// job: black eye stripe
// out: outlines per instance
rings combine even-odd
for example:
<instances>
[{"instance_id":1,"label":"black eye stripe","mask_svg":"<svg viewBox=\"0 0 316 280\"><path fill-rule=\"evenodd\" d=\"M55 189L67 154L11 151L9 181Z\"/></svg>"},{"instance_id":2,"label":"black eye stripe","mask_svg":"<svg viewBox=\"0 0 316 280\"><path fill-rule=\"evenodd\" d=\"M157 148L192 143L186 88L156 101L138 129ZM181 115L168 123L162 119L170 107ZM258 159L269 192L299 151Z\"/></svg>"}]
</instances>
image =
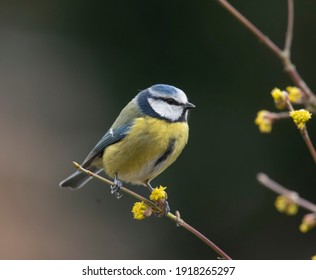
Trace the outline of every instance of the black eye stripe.
<instances>
[{"instance_id":1,"label":"black eye stripe","mask_svg":"<svg viewBox=\"0 0 316 280\"><path fill-rule=\"evenodd\" d=\"M152 99L159 100L163 101L170 105L183 106L183 105L178 102L174 99L173 98L157 97L151 97Z\"/></svg>"},{"instance_id":2,"label":"black eye stripe","mask_svg":"<svg viewBox=\"0 0 316 280\"><path fill-rule=\"evenodd\" d=\"M171 97L165 96L156 96L151 94L147 91L143 91L137 96L136 101L142 113L151 117L152 117L164 120L171 123L174 122L186 122L187 120L187 111L184 104L176 101L177 105L173 105L175 106L179 106L183 108L182 114L179 118L175 120L171 120L171 119L163 115L163 116L156 112L152 107L150 100L159 100L165 102L167 101L165 100Z\"/></svg>"},{"instance_id":3,"label":"black eye stripe","mask_svg":"<svg viewBox=\"0 0 316 280\"><path fill-rule=\"evenodd\" d=\"M166 103L167 103L171 105L181 105L173 99L171 98L166 98L168 99L164 99Z\"/></svg>"}]
</instances>

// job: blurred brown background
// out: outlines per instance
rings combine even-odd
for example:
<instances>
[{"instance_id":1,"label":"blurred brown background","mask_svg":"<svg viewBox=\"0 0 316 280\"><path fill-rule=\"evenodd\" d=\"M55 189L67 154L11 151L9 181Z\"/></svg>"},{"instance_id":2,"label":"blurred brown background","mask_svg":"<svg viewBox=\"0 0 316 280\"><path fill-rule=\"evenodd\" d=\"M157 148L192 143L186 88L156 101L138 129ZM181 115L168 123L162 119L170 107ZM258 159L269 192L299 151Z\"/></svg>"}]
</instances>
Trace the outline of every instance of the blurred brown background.
<instances>
[{"instance_id":1,"label":"blurred brown background","mask_svg":"<svg viewBox=\"0 0 316 280\"><path fill-rule=\"evenodd\" d=\"M303 235L297 230L304 210L294 217L286 217L273 209L274 194L260 186L255 180L256 172L263 171L284 185L299 192L302 196L316 202L315 167L302 139L292 123L285 121L277 123L271 135L260 135L253 122L257 111L261 109L275 110L269 92L276 86L282 88L292 84L275 57L214 1L88 1L0 1L0 126L1 130L0 163L0 259L214 259L217 255L189 233L165 219L150 218L144 221L134 221L130 212L134 200L125 195L119 201L110 195L109 188L96 181L77 191L61 190L57 183L74 171L71 160L81 161L112 123L121 109L138 91L156 83L169 83L183 89L197 107L190 116L190 142L176 163L152 182L168 186L169 202L172 210L180 210L182 217L210 238L235 259L309 259L316 251L315 230ZM308 84L315 90L314 74L316 39L315 1L296 1L293 59ZM230 1L282 47L286 25L286 1L241 1ZM311 137L316 144L315 122L311 120L309 127ZM146 195L145 188L132 187Z\"/></svg>"}]
</instances>

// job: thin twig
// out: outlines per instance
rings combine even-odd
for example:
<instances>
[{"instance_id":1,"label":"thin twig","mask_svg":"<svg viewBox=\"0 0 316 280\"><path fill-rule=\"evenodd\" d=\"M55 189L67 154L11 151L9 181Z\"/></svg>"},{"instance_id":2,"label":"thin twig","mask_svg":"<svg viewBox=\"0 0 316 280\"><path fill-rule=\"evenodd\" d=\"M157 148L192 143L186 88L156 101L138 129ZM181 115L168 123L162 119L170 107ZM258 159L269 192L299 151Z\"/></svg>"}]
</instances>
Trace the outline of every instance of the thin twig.
<instances>
[{"instance_id":1,"label":"thin twig","mask_svg":"<svg viewBox=\"0 0 316 280\"><path fill-rule=\"evenodd\" d=\"M306 127L302 128L304 129L300 129L300 132L312 156L315 163L316 163L316 151L314 146L310 138Z\"/></svg>"},{"instance_id":2,"label":"thin twig","mask_svg":"<svg viewBox=\"0 0 316 280\"><path fill-rule=\"evenodd\" d=\"M221 5L239 21L249 30L263 43L276 55L281 59L283 59L282 50L271 40L262 32L251 22L226 0L218 0L219 4Z\"/></svg>"},{"instance_id":3,"label":"thin twig","mask_svg":"<svg viewBox=\"0 0 316 280\"><path fill-rule=\"evenodd\" d=\"M173 221L178 225L184 228L195 235L195 236L201 240L211 248L217 253L224 259L229 260L231 260L231 257L227 254L214 243L201 233L187 223L177 215L171 214L173 213L168 212L165 216L172 220ZM142 196L127 188L122 186L120 189L123 192L132 196L138 200L143 201L150 206L156 211L159 213L164 214L163 210L151 201ZM101 181L106 184L110 185L114 185L114 182L105 178L86 169L82 167L82 166L75 162L73 162L73 163L78 170L87 174Z\"/></svg>"},{"instance_id":4,"label":"thin twig","mask_svg":"<svg viewBox=\"0 0 316 280\"><path fill-rule=\"evenodd\" d=\"M276 182L270 178L264 173L258 173L257 175L257 179L259 183L268 188L276 193L287 196L291 199L298 205L303 208L314 213L316 212L316 205L313 203L301 197L295 192L288 189Z\"/></svg>"},{"instance_id":5,"label":"thin twig","mask_svg":"<svg viewBox=\"0 0 316 280\"><path fill-rule=\"evenodd\" d=\"M316 106L316 96L306 84L300 76L291 60L291 48L293 36L294 16L294 4L293 0L288 0L288 15L287 28L285 40L285 45L283 50L281 49L262 32L244 16L226 0L218 0L219 4L221 5L237 19L261 41L282 61L285 70L294 82L302 91L305 97L304 102L306 106L311 105L311 109L315 110ZM307 131L306 127L299 130L313 158L316 164L316 151L314 147ZM290 102L287 102L290 111L294 110Z\"/></svg>"},{"instance_id":6,"label":"thin twig","mask_svg":"<svg viewBox=\"0 0 316 280\"><path fill-rule=\"evenodd\" d=\"M99 180L106 184L110 185L114 185L114 182L103 177L84 168L76 162L73 161L74 166L80 171L86 173L86 174ZM132 196L138 200L146 202L146 204L147 204L152 207L159 212L162 212L162 209L161 209L155 204L151 201L136 193L122 186L121 189L122 192L127 193Z\"/></svg>"},{"instance_id":7,"label":"thin twig","mask_svg":"<svg viewBox=\"0 0 316 280\"><path fill-rule=\"evenodd\" d=\"M214 243L211 241L209 239L187 223L181 219L180 220L174 215L169 212L167 215L169 218L176 222L176 223L195 235L197 237L214 250L219 255L223 258L227 260L231 260L231 257L228 255L220 248Z\"/></svg>"},{"instance_id":8,"label":"thin twig","mask_svg":"<svg viewBox=\"0 0 316 280\"><path fill-rule=\"evenodd\" d=\"M316 151L314 146L309 136L308 130L307 129L305 125L302 129L299 129L300 132L302 137L305 142L312 157L314 161L315 164L316 162ZM289 100L287 94L286 96L286 103L289 110L289 112L295 111L294 110L293 106Z\"/></svg>"},{"instance_id":9,"label":"thin twig","mask_svg":"<svg viewBox=\"0 0 316 280\"><path fill-rule=\"evenodd\" d=\"M295 84L297 86L301 89L305 97L305 101L306 105L312 105L315 109L316 105L316 96L304 81L296 69L295 65L292 62L290 57L291 53L291 46L293 33L294 11L294 6L292 0L288 0L288 9L289 13L288 18L288 25L287 29L285 46L284 51L280 48L262 32L252 23L226 0L217 0L220 5L221 5L240 22L249 30L279 58L284 65L284 69L288 74Z\"/></svg>"},{"instance_id":10,"label":"thin twig","mask_svg":"<svg viewBox=\"0 0 316 280\"><path fill-rule=\"evenodd\" d=\"M285 40L284 52L288 53L289 57L290 55L292 42L293 36L294 17L294 5L293 0L288 0L288 18L286 35Z\"/></svg>"},{"instance_id":11,"label":"thin twig","mask_svg":"<svg viewBox=\"0 0 316 280\"><path fill-rule=\"evenodd\" d=\"M276 112L278 113L272 112L268 112L267 115L268 118L274 121L275 120L286 119L290 117L289 113L287 112Z\"/></svg>"}]
</instances>

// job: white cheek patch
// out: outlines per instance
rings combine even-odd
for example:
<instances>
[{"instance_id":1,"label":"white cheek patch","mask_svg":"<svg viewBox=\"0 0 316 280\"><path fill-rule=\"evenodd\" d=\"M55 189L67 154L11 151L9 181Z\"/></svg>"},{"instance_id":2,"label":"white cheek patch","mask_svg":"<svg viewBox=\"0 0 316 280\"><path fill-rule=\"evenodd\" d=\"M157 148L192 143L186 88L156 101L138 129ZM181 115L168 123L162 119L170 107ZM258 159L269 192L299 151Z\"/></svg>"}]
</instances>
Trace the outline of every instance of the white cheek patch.
<instances>
[{"instance_id":1,"label":"white cheek patch","mask_svg":"<svg viewBox=\"0 0 316 280\"><path fill-rule=\"evenodd\" d=\"M172 105L169 104L161 100L150 98L148 98L148 101L153 110L158 114L163 117L168 119L172 121L176 121L177 120L181 117L183 113L183 109L182 106Z\"/></svg>"}]
</instances>

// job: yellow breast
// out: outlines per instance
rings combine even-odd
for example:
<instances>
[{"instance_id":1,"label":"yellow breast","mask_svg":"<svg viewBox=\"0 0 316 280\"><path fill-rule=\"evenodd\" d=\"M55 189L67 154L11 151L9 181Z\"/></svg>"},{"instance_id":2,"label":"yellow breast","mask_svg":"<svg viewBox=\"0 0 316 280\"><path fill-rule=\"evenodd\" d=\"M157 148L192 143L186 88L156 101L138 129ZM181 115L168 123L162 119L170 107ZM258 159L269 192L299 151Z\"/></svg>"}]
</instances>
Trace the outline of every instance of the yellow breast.
<instances>
[{"instance_id":1,"label":"yellow breast","mask_svg":"<svg viewBox=\"0 0 316 280\"><path fill-rule=\"evenodd\" d=\"M176 160L186 144L188 139L188 124L184 122L169 123L163 120L149 117L136 118L134 124L126 137L120 141L106 148L103 155L103 166L105 171L109 176L114 177L116 172L118 175L118 179L135 184L146 184L155 177L162 172Z\"/></svg>"}]
</instances>

